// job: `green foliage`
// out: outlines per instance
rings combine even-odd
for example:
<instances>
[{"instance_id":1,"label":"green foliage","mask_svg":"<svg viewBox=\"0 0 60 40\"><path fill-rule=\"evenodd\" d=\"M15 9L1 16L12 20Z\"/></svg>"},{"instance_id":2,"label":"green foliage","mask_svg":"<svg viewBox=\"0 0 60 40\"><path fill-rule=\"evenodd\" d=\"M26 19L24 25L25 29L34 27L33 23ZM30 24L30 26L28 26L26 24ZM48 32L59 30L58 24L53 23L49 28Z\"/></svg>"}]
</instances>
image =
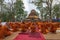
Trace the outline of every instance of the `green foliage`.
<instances>
[{"instance_id":1,"label":"green foliage","mask_svg":"<svg viewBox=\"0 0 60 40\"><path fill-rule=\"evenodd\" d=\"M24 13L23 6L24 8L23 3L21 0L19 1L17 0L15 4L16 13L19 14L23 14Z\"/></svg>"},{"instance_id":2,"label":"green foliage","mask_svg":"<svg viewBox=\"0 0 60 40\"><path fill-rule=\"evenodd\" d=\"M56 18L60 18L60 4L55 4L53 8L53 14L55 14Z\"/></svg>"},{"instance_id":3,"label":"green foliage","mask_svg":"<svg viewBox=\"0 0 60 40\"><path fill-rule=\"evenodd\" d=\"M21 21L23 19L21 17L23 16L24 12L23 8L24 10L23 6L24 8L24 6L23 2L20 0L16 0L16 2L14 6L15 10L16 17L17 21Z\"/></svg>"},{"instance_id":4,"label":"green foliage","mask_svg":"<svg viewBox=\"0 0 60 40\"><path fill-rule=\"evenodd\" d=\"M0 0L0 3L3 3L4 0Z\"/></svg>"},{"instance_id":5,"label":"green foliage","mask_svg":"<svg viewBox=\"0 0 60 40\"><path fill-rule=\"evenodd\" d=\"M58 12L60 9L59 10L60 5L57 4L53 7L54 11L54 12Z\"/></svg>"},{"instance_id":6,"label":"green foliage","mask_svg":"<svg viewBox=\"0 0 60 40\"><path fill-rule=\"evenodd\" d=\"M26 18L27 15L27 12L25 13L25 11L24 11L24 5L23 2L21 0L16 0L16 2L14 3L12 2L12 0L11 0L12 3L10 4L8 3L7 4L3 4L4 1L3 0L0 0L0 5L1 5L0 20L2 20L4 23L5 21L20 21ZM7 4L9 4L9 5L7 5ZM11 6L9 7L9 6ZM8 6L8 7L7 6ZM16 16L16 17L15 17Z\"/></svg>"},{"instance_id":7,"label":"green foliage","mask_svg":"<svg viewBox=\"0 0 60 40\"><path fill-rule=\"evenodd\" d=\"M36 0L38 2L34 3L37 6L37 9L40 11L41 17L42 20L44 20L44 14L46 18L47 15L49 15L49 18L52 19L52 3L53 3L53 0ZM44 3L47 5L44 9L43 4ZM44 10L45 10L45 11ZM48 14L47 14L48 13Z\"/></svg>"}]
</instances>

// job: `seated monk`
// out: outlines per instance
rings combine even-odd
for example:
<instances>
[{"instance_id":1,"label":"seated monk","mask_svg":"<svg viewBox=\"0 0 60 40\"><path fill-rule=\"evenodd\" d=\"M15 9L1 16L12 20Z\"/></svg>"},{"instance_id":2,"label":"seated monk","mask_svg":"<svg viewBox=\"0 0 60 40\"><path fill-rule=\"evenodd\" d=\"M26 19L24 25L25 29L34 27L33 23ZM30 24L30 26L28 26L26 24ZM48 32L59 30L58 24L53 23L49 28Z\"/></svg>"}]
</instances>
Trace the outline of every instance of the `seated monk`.
<instances>
[{"instance_id":1,"label":"seated monk","mask_svg":"<svg viewBox=\"0 0 60 40\"><path fill-rule=\"evenodd\" d=\"M45 22L45 25L46 33L50 32L49 31L49 23L47 22Z\"/></svg>"},{"instance_id":2,"label":"seated monk","mask_svg":"<svg viewBox=\"0 0 60 40\"><path fill-rule=\"evenodd\" d=\"M13 31L12 29L13 32L19 31L18 30L15 24L13 25L12 26Z\"/></svg>"},{"instance_id":3,"label":"seated monk","mask_svg":"<svg viewBox=\"0 0 60 40\"><path fill-rule=\"evenodd\" d=\"M51 29L50 32L52 33L56 33L57 28L57 24L56 23L52 23Z\"/></svg>"},{"instance_id":4,"label":"seated monk","mask_svg":"<svg viewBox=\"0 0 60 40\"><path fill-rule=\"evenodd\" d=\"M55 22L57 23L57 27L60 28L60 22Z\"/></svg>"},{"instance_id":5,"label":"seated monk","mask_svg":"<svg viewBox=\"0 0 60 40\"><path fill-rule=\"evenodd\" d=\"M19 22L15 22L15 26L18 28L20 28L21 23Z\"/></svg>"},{"instance_id":6,"label":"seated monk","mask_svg":"<svg viewBox=\"0 0 60 40\"><path fill-rule=\"evenodd\" d=\"M0 25L0 39L3 39L4 37L4 32L2 28L2 25Z\"/></svg>"},{"instance_id":7,"label":"seated monk","mask_svg":"<svg viewBox=\"0 0 60 40\"><path fill-rule=\"evenodd\" d=\"M13 23L9 23L10 28L12 32L14 32L18 31L17 26L16 24L12 22Z\"/></svg>"},{"instance_id":8,"label":"seated monk","mask_svg":"<svg viewBox=\"0 0 60 40\"><path fill-rule=\"evenodd\" d=\"M22 23L21 26L21 32L26 32L27 31L25 25L25 23Z\"/></svg>"},{"instance_id":9,"label":"seated monk","mask_svg":"<svg viewBox=\"0 0 60 40\"><path fill-rule=\"evenodd\" d=\"M36 32L36 28L33 23L30 27L31 32Z\"/></svg>"},{"instance_id":10,"label":"seated monk","mask_svg":"<svg viewBox=\"0 0 60 40\"><path fill-rule=\"evenodd\" d=\"M45 34L48 33L46 31L46 27L44 22L42 23L41 24L41 32Z\"/></svg>"},{"instance_id":11,"label":"seated monk","mask_svg":"<svg viewBox=\"0 0 60 40\"><path fill-rule=\"evenodd\" d=\"M13 28L11 27L15 24L13 22L9 22L8 24L11 29Z\"/></svg>"},{"instance_id":12,"label":"seated monk","mask_svg":"<svg viewBox=\"0 0 60 40\"><path fill-rule=\"evenodd\" d=\"M25 23L25 26L27 30L28 30L31 24L32 23Z\"/></svg>"},{"instance_id":13,"label":"seated monk","mask_svg":"<svg viewBox=\"0 0 60 40\"><path fill-rule=\"evenodd\" d=\"M41 23L39 21L37 24L39 31L41 31Z\"/></svg>"},{"instance_id":14,"label":"seated monk","mask_svg":"<svg viewBox=\"0 0 60 40\"><path fill-rule=\"evenodd\" d=\"M4 36L4 32L2 28L1 19L0 22L0 40L3 40Z\"/></svg>"},{"instance_id":15,"label":"seated monk","mask_svg":"<svg viewBox=\"0 0 60 40\"><path fill-rule=\"evenodd\" d=\"M8 29L7 25L3 25L5 26L2 26L2 31L4 32L4 36L8 36L11 35L12 32Z\"/></svg>"},{"instance_id":16,"label":"seated monk","mask_svg":"<svg viewBox=\"0 0 60 40\"><path fill-rule=\"evenodd\" d=\"M14 28L17 30L15 31L19 31L20 27L20 23L18 22L13 24L16 26Z\"/></svg>"}]
</instances>

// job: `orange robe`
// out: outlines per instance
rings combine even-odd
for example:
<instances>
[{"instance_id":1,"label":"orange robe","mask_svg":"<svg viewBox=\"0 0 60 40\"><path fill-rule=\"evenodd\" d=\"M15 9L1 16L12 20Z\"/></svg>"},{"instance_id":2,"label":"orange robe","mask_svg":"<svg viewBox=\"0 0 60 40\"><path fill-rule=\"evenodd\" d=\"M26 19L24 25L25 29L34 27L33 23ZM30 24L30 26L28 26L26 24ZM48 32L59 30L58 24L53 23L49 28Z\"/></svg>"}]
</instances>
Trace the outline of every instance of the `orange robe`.
<instances>
[{"instance_id":1,"label":"orange robe","mask_svg":"<svg viewBox=\"0 0 60 40\"><path fill-rule=\"evenodd\" d=\"M0 26L0 39L3 39L4 37L4 31L2 30L2 26Z\"/></svg>"},{"instance_id":2,"label":"orange robe","mask_svg":"<svg viewBox=\"0 0 60 40\"><path fill-rule=\"evenodd\" d=\"M57 24L56 23L52 23L52 26L50 32L55 33L56 33L57 28Z\"/></svg>"},{"instance_id":3,"label":"orange robe","mask_svg":"<svg viewBox=\"0 0 60 40\"><path fill-rule=\"evenodd\" d=\"M13 29L10 31L16 32L18 29L17 25L13 22L11 23L9 23L10 29Z\"/></svg>"},{"instance_id":4,"label":"orange robe","mask_svg":"<svg viewBox=\"0 0 60 40\"><path fill-rule=\"evenodd\" d=\"M31 32L36 32L36 27L33 25L31 25L30 30L31 28Z\"/></svg>"},{"instance_id":5,"label":"orange robe","mask_svg":"<svg viewBox=\"0 0 60 40\"><path fill-rule=\"evenodd\" d=\"M45 34L47 33L46 30L46 28L45 23L41 23L41 32Z\"/></svg>"},{"instance_id":6,"label":"orange robe","mask_svg":"<svg viewBox=\"0 0 60 40\"><path fill-rule=\"evenodd\" d=\"M26 32L26 28L24 24L21 24L21 32Z\"/></svg>"},{"instance_id":7,"label":"orange robe","mask_svg":"<svg viewBox=\"0 0 60 40\"><path fill-rule=\"evenodd\" d=\"M2 31L4 32L4 36L8 36L11 35L11 32L5 24L3 27L2 25Z\"/></svg>"}]
</instances>

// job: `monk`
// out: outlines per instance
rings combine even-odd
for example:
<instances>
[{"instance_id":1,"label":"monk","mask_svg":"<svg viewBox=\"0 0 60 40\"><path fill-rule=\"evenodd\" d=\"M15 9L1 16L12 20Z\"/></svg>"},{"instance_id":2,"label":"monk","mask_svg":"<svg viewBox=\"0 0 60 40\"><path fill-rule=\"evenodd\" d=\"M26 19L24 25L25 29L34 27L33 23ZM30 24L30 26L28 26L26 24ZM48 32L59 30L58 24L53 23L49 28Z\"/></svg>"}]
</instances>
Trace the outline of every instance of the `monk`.
<instances>
[{"instance_id":1,"label":"monk","mask_svg":"<svg viewBox=\"0 0 60 40\"><path fill-rule=\"evenodd\" d=\"M18 28L20 28L21 23L19 22L15 22L15 26Z\"/></svg>"},{"instance_id":2,"label":"monk","mask_svg":"<svg viewBox=\"0 0 60 40\"><path fill-rule=\"evenodd\" d=\"M10 28L12 32L14 32L18 31L18 29L17 25L13 22L11 23L9 23Z\"/></svg>"},{"instance_id":3,"label":"monk","mask_svg":"<svg viewBox=\"0 0 60 40\"><path fill-rule=\"evenodd\" d=\"M30 27L31 32L36 32L36 26L35 28L34 23L32 23Z\"/></svg>"},{"instance_id":4,"label":"monk","mask_svg":"<svg viewBox=\"0 0 60 40\"><path fill-rule=\"evenodd\" d=\"M26 32L27 31L25 25L24 21L23 23L22 21L21 28L21 32Z\"/></svg>"},{"instance_id":5,"label":"monk","mask_svg":"<svg viewBox=\"0 0 60 40\"><path fill-rule=\"evenodd\" d=\"M0 39L3 39L4 37L4 32L2 28L2 25L0 23Z\"/></svg>"},{"instance_id":6,"label":"monk","mask_svg":"<svg viewBox=\"0 0 60 40\"><path fill-rule=\"evenodd\" d=\"M15 22L17 23L14 23L16 30L19 31L20 27L20 22Z\"/></svg>"},{"instance_id":7,"label":"monk","mask_svg":"<svg viewBox=\"0 0 60 40\"><path fill-rule=\"evenodd\" d=\"M45 34L48 33L46 31L46 27L44 22L42 22L41 25L41 32Z\"/></svg>"},{"instance_id":8,"label":"monk","mask_svg":"<svg viewBox=\"0 0 60 40\"><path fill-rule=\"evenodd\" d=\"M37 25L40 32L41 30L41 22L37 22Z\"/></svg>"},{"instance_id":9,"label":"monk","mask_svg":"<svg viewBox=\"0 0 60 40\"><path fill-rule=\"evenodd\" d=\"M28 33L29 31L30 23L25 23L25 28Z\"/></svg>"},{"instance_id":10,"label":"monk","mask_svg":"<svg viewBox=\"0 0 60 40\"><path fill-rule=\"evenodd\" d=\"M60 28L60 22L55 22L57 23L57 27Z\"/></svg>"},{"instance_id":11,"label":"monk","mask_svg":"<svg viewBox=\"0 0 60 40\"><path fill-rule=\"evenodd\" d=\"M52 33L56 33L57 28L57 24L55 22L53 23L52 24L50 32Z\"/></svg>"},{"instance_id":12,"label":"monk","mask_svg":"<svg viewBox=\"0 0 60 40\"><path fill-rule=\"evenodd\" d=\"M2 31L4 32L4 36L8 36L12 34L12 32L8 29L7 25L3 25L5 26L2 26Z\"/></svg>"},{"instance_id":13,"label":"monk","mask_svg":"<svg viewBox=\"0 0 60 40\"><path fill-rule=\"evenodd\" d=\"M47 22L45 22L45 28L47 34L49 31L49 23Z\"/></svg>"}]
</instances>

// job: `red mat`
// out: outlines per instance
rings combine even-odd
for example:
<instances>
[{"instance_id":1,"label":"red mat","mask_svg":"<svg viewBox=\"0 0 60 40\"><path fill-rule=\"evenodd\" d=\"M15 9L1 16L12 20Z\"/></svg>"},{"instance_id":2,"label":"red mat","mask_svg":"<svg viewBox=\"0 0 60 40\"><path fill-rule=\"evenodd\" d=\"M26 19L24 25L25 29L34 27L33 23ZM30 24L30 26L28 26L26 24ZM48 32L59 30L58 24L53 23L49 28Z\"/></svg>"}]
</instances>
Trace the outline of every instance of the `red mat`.
<instances>
[{"instance_id":1,"label":"red mat","mask_svg":"<svg viewBox=\"0 0 60 40\"><path fill-rule=\"evenodd\" d=\"M38 32L35 33L21 33L13 40L45 40L44 36L42 36L44 35Z\"/></svg>"}]
</instances>

